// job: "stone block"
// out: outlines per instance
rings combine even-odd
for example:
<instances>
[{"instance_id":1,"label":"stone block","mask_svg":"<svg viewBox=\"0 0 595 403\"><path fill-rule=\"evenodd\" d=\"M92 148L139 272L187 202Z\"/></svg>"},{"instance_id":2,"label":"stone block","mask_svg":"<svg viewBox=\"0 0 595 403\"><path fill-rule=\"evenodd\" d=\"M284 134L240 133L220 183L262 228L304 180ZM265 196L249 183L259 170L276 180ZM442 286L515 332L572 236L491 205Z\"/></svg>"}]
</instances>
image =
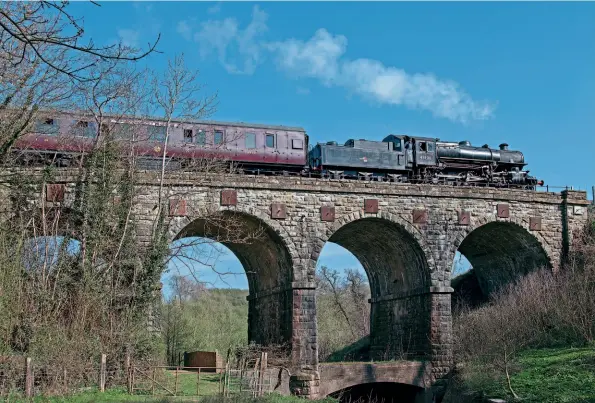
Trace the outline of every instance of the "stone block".
<instances>
[{"instance_id":1,"label":"stone block","mask_svg":"<svg viewBox=\"0 0 595 403\"><path fill-rule=\"evenodd\" d=\"M364 212L366 213L370 213L374 214L378 213L379 209L379 204L378 199L365 199L364 202Z\"/></svg>"},{"instance_id":2,"label":"stone block","mask_svg":"<svg viewBox=\"0 0 595 403\"><path fill-rule=\"evenodd\" d=\"M61 202L64 200L65 192L65 184L46 184L46 201L51 202Z\"/></svg>"},{"instance_id":3,"label":"stone block","mask_svg":"<svg viewBox=\"0 0 595 403\"><path fill-rule=\"evenodd\" d=\"M335 220L335 207L333 206L323 206L320 208L320 212L321 220L324 221L331 222Z\"/></svg>"},{"instance_id":4,"label":"stone block","mask_svg":"<svg viewBox=\"0 0 595 403\"><path fill-rule=\"evenodd\" d=\"M286 206L284 203L272 203L271 206L271 218L276 219L284 219L287 217Z\"/></svg>"},{"instance_id":5,"label":"stone block","mask_svg":"<svg viewBox=\"0 0 595 403\"><path fill-rule=\"evenodd\" d=\"M530 222L529 226L530 230L535 231L541 231L542 227L542 221L541 217L530 217Z\"/></svg>"},{"instance_id":6,"label":"stone block","mask_svg":"<svg viewBox=\"0 0 595 403\"><path fill-rule=\"evenodd\" d=\"M464 226L470 225L471 212L469 211L464 211L464 210L459 212L459 217L458 221L459 225L466 225Z\"/></svg>"},{"instance_id":7,"label":"stone block","mask_svg":"<svg viewBox=\"0 0 595 403\"><path fill-rule=\"evenodd\" d=\"M497 216L500 218L509 218L510 216L509 205L505 203L501 203L497 204Z\"/></svg>"},{"instance_id":8,"label":"stone block","mask_svg":"<svg viewBox=\"0 0 595 403\"><path fill-rule=\"evenodd\" d=\"M413 210L413 223L416 224L423 224L427 223L428 215L428 214L427 210L423 209L417 209Z\"/></svg>"},{"instance_id":9,"label":"stone block","mask_svg":"<svg viewBox=\"0 0 595 403\"><path fill-rule=\"evenodd\" d=\"M186 200L182 199L170 199L169 204L169 215L172 216L184 216L187 214L186 207Z\"/></svg>"},{"instance_id":10,"label":"stone block","mask_svg":"<svg viewBox=\"0 0 595 403\"><path fill-rule=\"evenodd\" d=\"M237 204L237 191L235 190L222 190L221 193L221 197L220 204L223 206L236 206Z\"/></svg>"}]
</instances>

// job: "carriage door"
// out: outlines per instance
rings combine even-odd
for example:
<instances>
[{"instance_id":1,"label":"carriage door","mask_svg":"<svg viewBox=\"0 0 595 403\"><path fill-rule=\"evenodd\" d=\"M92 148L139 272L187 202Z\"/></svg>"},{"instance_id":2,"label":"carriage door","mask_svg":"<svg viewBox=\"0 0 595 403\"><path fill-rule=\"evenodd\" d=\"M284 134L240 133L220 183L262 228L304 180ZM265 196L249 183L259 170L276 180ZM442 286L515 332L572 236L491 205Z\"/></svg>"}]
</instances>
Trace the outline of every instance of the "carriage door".
<instances>
[{"instance_id":1,"label":"carriage door","mask_svg":"<svg viewBox=\"0 0 595 403\"><path fill-rule=\"evenodd\" d=\"M278 146L277 141L277 137L276 133L272 132L265 132L265 162L273 163L277 163L279 158L277 147Z\"/></svg>"}]
</instances>

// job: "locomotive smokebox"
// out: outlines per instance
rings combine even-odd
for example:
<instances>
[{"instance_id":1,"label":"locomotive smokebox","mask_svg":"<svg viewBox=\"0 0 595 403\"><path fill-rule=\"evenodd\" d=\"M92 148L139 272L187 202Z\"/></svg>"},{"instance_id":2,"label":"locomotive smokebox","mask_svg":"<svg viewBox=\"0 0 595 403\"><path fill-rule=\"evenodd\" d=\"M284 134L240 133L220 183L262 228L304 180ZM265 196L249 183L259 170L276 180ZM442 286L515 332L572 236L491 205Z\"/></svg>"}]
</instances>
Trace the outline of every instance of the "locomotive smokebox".
<instances>
[{"instance_id":1,"label":"locomotive smokebox","mask_svg":"<svg viewBox=\"0 0 595 403\"><path fill-rule=\"evenodd\" d=\"M510 146L506 143L503 143L499 145L500 150L508 150L508 146Z\"/></svg>"}]
</instances>

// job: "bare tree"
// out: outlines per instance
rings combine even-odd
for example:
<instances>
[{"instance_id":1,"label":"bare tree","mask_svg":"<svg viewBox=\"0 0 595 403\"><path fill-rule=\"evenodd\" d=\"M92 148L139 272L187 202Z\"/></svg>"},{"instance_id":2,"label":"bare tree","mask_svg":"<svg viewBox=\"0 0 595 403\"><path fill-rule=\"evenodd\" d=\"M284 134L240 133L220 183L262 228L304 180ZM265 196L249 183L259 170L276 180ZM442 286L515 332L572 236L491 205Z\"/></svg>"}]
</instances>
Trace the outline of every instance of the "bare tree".
<instances>
[{"instance_id":1,"label":"bare tree","mask_svg":"<svg viewBox=\"0 0 595 403\"><path fill-rule=\"evenodd\" d=\"M110 61L137 61L155 51L160 35L154 42L150 43L147 50L140 52L121 43L105 46L97 46L91 39L84 43L84 28L79 20L68 9L69 2L40 1L36 2L5 1L0 4L0 50L9 55L14 60L15 66L27 60L28 55L32 55L49 68L76 80L100 80L99 76L93 74L90 69L99 62ZM53 56L57 53L64 57L57 59ZM99 6L96 2L91 4Z\"/></svg>"},{"instance_id":2,"label":"bare tree","mask_svg":"<svg viewBox=\"0 0 595 403\"><path fill-rule=\"evenodd\" d=\"M120 43L109 46L96 46L91 39L85 42L84 29L79 20L69 12L68 2L39 1L35 2L5 1L0 4L0 157L4 157L20 136L30 129L39 111L48 109L69 110L82 108L73 101L80 84L91 82L106 87L106 71L122 68L145 57L154 51L159 38L144 52L125 46ZM125 89L124 85L118 84L118 88Z\"/></svg>"},{"instance_id":3,"label":"bare tree","mask_svg":"<svg viewBox=\"0 0 595 403\"><path fill-rule=\"evenodd\" d=\"M201 93L203 86L198 80L199 71L190 71L185 67L183 54L168 62L168 68L162 78L157 77L153 78L154 100L163 114L166 127L165 138L163 144L161 171L161 182L158 197L158 208L161 208L163 193L163 180L165 173L168 142L172 125L172 120L197 120L206 118L216 111L217 103L217 94L202 97Z\"/></svg>"}]
</instances>

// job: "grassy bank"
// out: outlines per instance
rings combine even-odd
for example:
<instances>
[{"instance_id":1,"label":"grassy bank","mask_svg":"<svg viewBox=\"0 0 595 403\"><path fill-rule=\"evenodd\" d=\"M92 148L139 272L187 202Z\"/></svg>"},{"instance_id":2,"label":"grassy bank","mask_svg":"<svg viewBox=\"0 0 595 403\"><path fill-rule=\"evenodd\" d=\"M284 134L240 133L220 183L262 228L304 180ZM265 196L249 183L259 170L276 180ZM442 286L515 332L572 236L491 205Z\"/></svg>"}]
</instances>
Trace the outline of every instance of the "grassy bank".
<instances>
[{"instance_id":1,"label":"grassy bank","mask_svg":"<svg viewBox=\"0 0 595 403\"><path fill-rule=\"evenodd\" d=\"M304 399L294 396L284 396L277 394L271 394L258 398L254 398L247 396L238 396L227 398L216 396L192 397L188 396L168 397L161 396L161 397L131 395L127 393L125 389L112 389L102 393L95 390L71 396L59 397L52 398L48 397L36 397L33 401L37 403L56 403L60 402L71 403L88 403L111 402L145 402L158 403L191 402L212 403L303 403ZM319 403L336 403L337 401L331 398L326 398ZM27 401L24 399L16 399L7 399L6 402L16 402Z\"/></svg>"},{"instance_id":2,"label":"grassy bank","mask_svg":"<svg viewBox=\"0 0 595 403\"><path fill-rule=\"evenodd\" d=\"M510 382L511 386L522 402L527 403L595 403L595 346L588 348L565 348L532 350L523 352L511 363ZM499 398L509 401L515 401L505 376L491 378L479 368L474 368L466 372L470 375L463 378L464 388L476 396L483 395L484 397Z\"/></svg>"}]
</instances>

